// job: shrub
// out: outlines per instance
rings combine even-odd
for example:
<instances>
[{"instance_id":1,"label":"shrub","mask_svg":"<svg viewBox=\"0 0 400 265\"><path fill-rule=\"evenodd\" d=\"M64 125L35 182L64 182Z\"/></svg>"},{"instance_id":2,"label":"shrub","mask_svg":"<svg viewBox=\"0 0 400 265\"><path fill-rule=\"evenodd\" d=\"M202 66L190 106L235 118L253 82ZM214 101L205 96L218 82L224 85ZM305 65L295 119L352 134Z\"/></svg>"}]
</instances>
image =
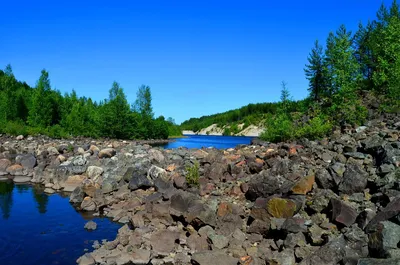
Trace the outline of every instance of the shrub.
<instances>
[{"instance_id":1,"label":"shrub","mask_svg":"<svg viewBox=\"0 0 400 265\"><path fill-rule=\"evenodd\" d=\"M63 128L59 125L53 125L55 126L49 127L48 132L48 136L52 138L68 138L68 135Z\"/></svg>"},{"instance_id":2,"label":"shrub","mask_svg":"<svg viewBox=\"0 0 400 265\"><path fill-rule=\"evenodd\" d=\"M186 167L187 174L186 175L186 180L189 185L197 186L199 185L199 181L200 175L199 170L200 166L198 161L195 161L193 165L191 166Z\"/></svg>"},{"instance_id":3,"label":"shrub","mask_svg":"<svg viewBox=\"0 0 400 265\"><path fill-rule=\"evenodd\" d=\"M311 140L321 138L325 136L332 130L332 126L330 122L324 116L320 115L313 118L307 123L302 125L301 127L297 129L296 133L296 137L299 138L307 138Z\"/></svg>"},{"instance_id":4,"label":"shrub","mask_svg":"<svg viewBox=\"0 0 400 265\"><path fill-rule=\"evenodd\" d=\"M295 130L294 125L289 115L282 113L281 114L277 114L277 115L268 119L267 119L265 131L259 136L263 140L273 142L287 141L293 139L295 136Z\"/></svg>"}]
</instances>

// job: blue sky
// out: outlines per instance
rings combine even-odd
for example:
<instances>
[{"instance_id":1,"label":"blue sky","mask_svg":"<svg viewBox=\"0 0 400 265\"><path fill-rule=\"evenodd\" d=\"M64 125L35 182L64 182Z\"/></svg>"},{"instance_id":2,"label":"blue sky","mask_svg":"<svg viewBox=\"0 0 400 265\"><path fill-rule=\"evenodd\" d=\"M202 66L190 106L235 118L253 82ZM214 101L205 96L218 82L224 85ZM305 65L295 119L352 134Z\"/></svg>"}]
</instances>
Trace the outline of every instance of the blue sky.
<instances>
[{"instance_id":1,"label":"blue sky","mask_svg":"<svg viewBox=\"0 0 400 265\"><path fill-rule=\"evenodd\" d=\"M324 42L329 32L337 29L342 24L355 31L359 22L375 18L375 14L382 2L377 0L287 1L244 0L142 1L16 1L2 1L0 12L0 68L10 63L17 78L34 86L43 68L49 71L52 87L63 92L69 92L75 89L79 96L89 96L98 101L108 97L108 91L114 79L121 84L130 102L135 101L137 88L143 83L151 87L155 114L173 118L179 123L189 118L221 112L251 103L279 101L281 80L285 80L294 99L301 99L306 96L308 84L303 71L309 53L316 38ZM384 1L388 6L392 1Z\"/></svg>"}]
</instances>

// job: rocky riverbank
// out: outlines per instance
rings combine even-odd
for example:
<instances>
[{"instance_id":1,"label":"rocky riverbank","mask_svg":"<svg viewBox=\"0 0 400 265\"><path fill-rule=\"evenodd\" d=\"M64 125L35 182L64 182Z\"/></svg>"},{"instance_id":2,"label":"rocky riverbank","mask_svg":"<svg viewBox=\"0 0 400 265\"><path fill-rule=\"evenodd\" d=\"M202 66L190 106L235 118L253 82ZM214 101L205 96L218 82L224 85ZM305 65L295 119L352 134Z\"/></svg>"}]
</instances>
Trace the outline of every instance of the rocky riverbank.
<instances>
[{"instance_id":1,"label":"rocky riverbank","mask_svg":"<svg viewBox=\"0 0 400 265\"><path fill-rule=\"evenodd\" d=\"M96 244L96 250L81 257L77 261L80 265L97 264L188 264L251 265L255 264L286 265L298 264L307 265L349 265L400 264L400 117L388 115L357 128L345 127L336 130L328 140L273 144L257 141L250 145L224 150L209 149L191 150L185 149L165 150L134 142L77 140L73 142L40 138L14 139L1 139L0 153L0 178L10 178L17 182L32 182L44 185L48 193L63 191L71 192L70 201L80 210L98 212L125 224L113 241ZM197 186L196 179L197 171L199 176Z\"/></svg>"}]
</instances>

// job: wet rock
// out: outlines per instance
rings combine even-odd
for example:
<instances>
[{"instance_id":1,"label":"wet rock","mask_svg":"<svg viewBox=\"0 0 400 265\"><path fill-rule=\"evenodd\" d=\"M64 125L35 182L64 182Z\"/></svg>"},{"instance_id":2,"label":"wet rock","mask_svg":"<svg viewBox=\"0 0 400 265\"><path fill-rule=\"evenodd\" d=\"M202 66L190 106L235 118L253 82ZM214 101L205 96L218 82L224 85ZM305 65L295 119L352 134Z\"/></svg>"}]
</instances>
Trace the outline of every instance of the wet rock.
<instances>
[{"instance_id":1,"label":"wet rock","mask_svg":"<svg viewBox=\"0 0 400 265\"><path fill-rule=\"evenodd\" d=\"M348 164L344 173L343 180L340 184L339 186L339 190L344 193L347 194L352 194L356 192L363 192L367 185L367 178L368 174L362 169L360 165L354 164Z\"/></svg>"},{"instance_id":2,"label":"wet rock","mask_svg":"<svg viewBox=\"0 0 400 265\"><path fill-rule=\"evenodd\" d=\"M104 148L106 149L102 149L98 154L98 157L101 158L110 158L116 155L116 150L113 148Z\"/></svg>"},{"instance_id":3,"label":"wet rock","mask_svg":"<svg viewBox=\"0 0 400 265\"><path fill-rule=\"evenodd\" d=\"M350 226L356 221L357 215L357 211L347 204L337 199L333 198L332 200L331 198L332 214L332 220L336 222L346 226Z\"/></svg>"},{"instance_id":4,"label":"wet rock","mask_svg":"<svg viewBox=\"0 0 400 265\"><path fill-rule=\"evenodd\" d=\"M84 229L91 230L96 230L97 228L97 223L94 222L94 221L90 221L86 223L84 227Z\"/></svg>"},{"instance_id":5,"label":"wet rock","mask_svg":"<svg viewBox=\"0 0 400 265\"><path fill-rule=\"evenodd\" d=\"M203 252L198 252L193 254L192 257L192 262L197 265L208 265L212 264L225 265L237 265L239 261L238 259L215 251L205 251Z\"/></svg>"}]
</instances>

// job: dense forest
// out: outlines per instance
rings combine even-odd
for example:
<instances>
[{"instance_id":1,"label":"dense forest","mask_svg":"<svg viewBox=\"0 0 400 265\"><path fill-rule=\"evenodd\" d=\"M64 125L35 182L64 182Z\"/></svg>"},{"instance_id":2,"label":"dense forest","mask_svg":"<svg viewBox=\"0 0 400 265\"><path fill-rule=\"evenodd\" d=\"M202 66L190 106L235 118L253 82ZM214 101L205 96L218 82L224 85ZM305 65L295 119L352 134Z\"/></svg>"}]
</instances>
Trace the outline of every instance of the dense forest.
<instances>
[{"instance_id":1,"label":"dense forest","mask_svg":"<svg viewBox=\"0 0 400 265\"><path fill-rule=\"evenodd\" d=\"M127 139L163 139L181 134L180 130L171 117L167 120L162 116L154 118L151 101L152 100L150 87L143 85L138 88L136 101L131 106L127 100L123 89L117 82L113 83L109 91L109 98L97 103L90 98L78 97L75 91L62 95L60 91L51 89L49 73L43 69L35 87L31 87L24 82L18 81L13 74L11 66L7 65L4 71L0 71L0 133L30 135L42 134L57 138L65 138L73 136L100 137Z\"/></svg>"},{"instance_id":2,"label":"dense forest","mask_svg":"<svg viewBox=\"0 0 400 265\"><path fill-rule=\"evenodd\" d=\"M367 98L373 99L380 103L380 111L391 112L399 112L400 108L400 15L399 6L395 0L389 8L382 4L377 13L376 19L365 24L360 23L358 29L354 34L346 29L345 25L341 25L335 32L330 32L327 38L325 48L316 41L308 57L308 63L304 69L306 77L309 81L309 97L299 101L292 101L286 84L282 81L281 101L276 103L250 104L237 110L233 110L223 113L191 119L182 123L182 128L196 131L215 123L220 125L244 123L246 128L249 124L256 124L263 121L266 129L261 138L271 141L282 141L305 137L310 138L317 138L322 137L331 132L333 126L347 124L361 124L367 119L368 111L365 103Z\"/></svg>"}]
</instances>

